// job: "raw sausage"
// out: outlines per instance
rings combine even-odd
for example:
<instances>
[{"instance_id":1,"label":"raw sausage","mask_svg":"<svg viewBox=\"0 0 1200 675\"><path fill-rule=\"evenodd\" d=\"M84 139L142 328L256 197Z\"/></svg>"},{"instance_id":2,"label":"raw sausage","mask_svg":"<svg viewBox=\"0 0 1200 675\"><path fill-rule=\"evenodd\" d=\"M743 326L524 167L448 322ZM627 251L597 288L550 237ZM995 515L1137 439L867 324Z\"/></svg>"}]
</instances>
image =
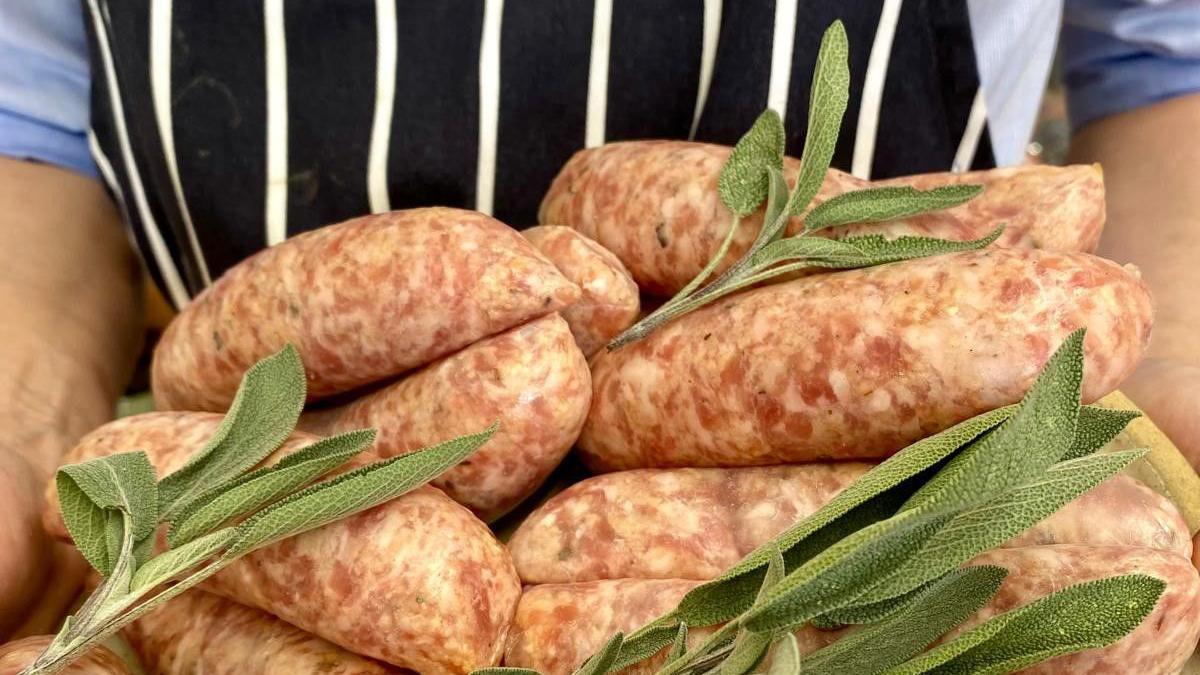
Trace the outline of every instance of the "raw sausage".
<instances>
[{"instance_id":1,"label":"raw sausage","mask_svg":"<svg viewBox=\"0 0 1200 675\"><path fill-rule=\"evenodd\" d=\"M539 222L563 224L577 229L618 255L644 292L670 296L692 279L715 253L729 227L731 215L718 198L717 183L720 170L730 151L729 147L682 141L629 141L578 151L556 176L540 207ZM847 191L880 185L909 184L925 189L954 182L976 182L985 185L984 193L966 205L890 223L833 229L826 236L872 233L894 236L912 234L962 240L983 237L1000 223L1007 225L1000 246L1034 246L1066 251L1093 251L1104 221L1104 191L1101 171L1095 166L1064 167L1022 167L973 173L960 177L939 173L870 183L833 169L829 171L814 204ZM727 260L733 260L747 249L761 225L762 210L743 220ZM784 166L785 179L793 185L800 163L787 157ZM802 227L802 217L791 221L787 230L793 234Z\"/></svg>"},{"instance_id":2,"label":"raw sausage","mask_svg":"<svg viewBox=\"0 0 1200 675\"><path fill-rule=\"evenodd\" d=\"M488 521L500 516L533 492L559 463L578 436L590 403L591 385L587 363L575 343L565 320L555 313L471 345L428 366L402 380L336 409L314 411L304 416L301 427L320 435L374 426L380 434L372 450L377 456L390 457L483 429L496 420L501 424L497 432L479 451L435 480L435 485Z\"/></svg>"},{"instance_id":3,"label":"raw sausage","mask_svg":"<svg viewBox=\"0 0 1200 675\"><path fill-rule=\"evenodd\" d=\"M813 464L725 469L652 469L618 472L585 479L549 500L529 515L507 544L524 584L577 582L626 578L673 578L703 580L712 579L776 535L817 510L870 468L860 463ZM1173 503L1134 479L1120 474L1104 482L1004 545L1008 547L1063 543L1148 547L1190 557L1193 549L1187 525Z\"/></svg>"},{"instance_id":4,"label":"raw sausage","mask_svg":"<svg viewBox=\"0 0 1200 675\"><path fill-rule=\"evenodd\" d=\"M862 463L814 464L728 469L652 469L625 471L588 478L559 493L528 516L507 544L525 584L574 582L631 577L640 578L710 579L717 576L752 550L796 522L812 514L871 467Z\"/></svg>"},{"instance_id":5,"label":"raw sausage","mask_svg":"<svg viewBox=\"0 0 1200 675\"><path fill-rule=\"evenodd\" d=\"M307 372L310 400L349 390L413 369L485 337L565 307L578 299L579 291L513 229L483 214L448 208L423 208L362 217L302 234L258 253L230 269L169 325L155 352L152 376L157 408L225 411L247 367L291 342L299 350Z\"/></svg>"},{"instance_id":6,"label":"raw sausage","mask_svg":"<svg viewBox=\"0 0 1200 675\"><path fill-rule=\"evenodd\" d=\"M1033 382L1045 361L1074 328L1087 327L1084 397L1089 402L1113 390L1137 366L1148 340L1153 314L1149 292L1135 270L1086 254L998 248L801 278L731 296L665 325L641 341L592 359L593 401L579 444L585 463L600 471L647 467L760 465L829 459L882 458L912 442L982 412L1018 401Z\"/></svg>"},{"instance_id":7,"label":"raw sausage","mask_svg":"<svg viewBox=\"0 0 1200 675\"><path fill-rule=\"evenodd\" d=\"M545 675L568 675L618 631L629 633L673 609L681 598L701 582L690 580L668 579L620 579L616 580L568 584L547 584L528 588L522 597L513 625L505 657L505 666L537 669ZM836 639L841 631L819 631L807 626L796 632L798 646L802 654L814 651ZM626 674L651 673L665 660L665 654L661 651L657 656L620 671ZM714 628L697 628L689 632L689 643L695 643L711 633Z\"/></svg>"},{"instance_id":8,"label":"raw sausage","mask_svg":"<svg viewBox=\"0 0 1200 675\"><path fill-rule=\"evenodd\" d=\"M462 673L498 662L521 588L509 554L481 521L436 489L426 486L356 515L276 543L242 557L204 583L205 589L268 613L351 651L423 673ZM136 448L146 451L161 477L165 467L186 462L218 426L221 416L207 413L155 413L122 419L89 434L69 454L69 462ZM57 514L43 516L55 536L67 537ZM292 437L297 446L316 437L298 432ZM57 500L46 507L57 512Z\"/></svg>"},{"instance_id":9,"label":"raw sausage","mask_svg":"<svg viewBox=\"0 0 1200 675\"><path fill-rule=\"evenodd\" d=\"M1031 675L1067 673L1086 675L1137 673L1148 675L1165 675L1179 672L1194 650L1200 637L1200 576L1187 558L1167 551L1128 547L1098 547L1065 544L989 551L976 558L972 563L1000 565L1011 571L996 596L978 613L948 635L952 637L998 613L1021 606L1072 584L1123 574L1144 574L1164 580L1167 586L1151 614L1132 632L1113 645L1054 658L1023 671Z\"/></svg>"},{"instance_id":10,"label":"raw sausage","mask_svg":"<svg viewBox=\"0 0 1200 675\"><path fill-rule=\"evenodd\" d=\"M39 635L24 638L0 645L0 675L17 675L43 652L53 639L51 635ZM104 646L96 646L62 671L63 675L131 675L131 671L123 660Z\"/></svg>"},{"instance_id":11,"label":"raw sausage","mask_svg":"<svg viewBox=\"0 0 1200 675\"><path fill-rule=\"evenodd\" d=\"M522 234L563 273L565 277L581 289L581 299L561 311L581 351L589 357L610 340L636 321L640 312L639 289L621 262L612 253L574 229L563 226L544 225L523 230Z\"/></svg>"},{"instance_id":12,"label":"raw sausage","mask_svg":"<svg viewBox=\"0 0 1200 675\"><path fill-rule=\"evenodd\" d=\"M325 675L379 675L407 672L355 654L303 631L270 615L229 601L212 594L192 589L171 600L126 627L122 632L137 652L145 668L156 675L191 675L195 673L210 675L271 675L275 673L321 673Z\"/></svg>"}]
</instances>

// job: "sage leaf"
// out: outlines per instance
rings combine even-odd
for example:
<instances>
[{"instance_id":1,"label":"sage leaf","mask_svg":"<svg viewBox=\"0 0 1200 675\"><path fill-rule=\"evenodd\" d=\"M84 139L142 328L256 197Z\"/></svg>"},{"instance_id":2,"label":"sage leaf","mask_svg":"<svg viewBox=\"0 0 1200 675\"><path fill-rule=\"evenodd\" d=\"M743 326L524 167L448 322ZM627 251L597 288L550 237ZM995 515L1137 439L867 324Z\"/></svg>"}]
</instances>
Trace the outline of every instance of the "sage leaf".
<instances>
[{"instance_id":1,"label":"sage leaf","mask_svg":"<svg viewBox=\"0 0 1200 675\"><path fill-rule=\"evenodd\" d=\"M886 672L890 675L1004 673L1014 672L1056 656L1109 646L1131 632L1150 614L1166 587L1165 581L1150 576L1131 574L1075 584L1024 606L996 616L942 645Z\"/></svg>"},{"instance_id":2,"label":"sage leaf","mask_svg":"<svg viewBox=\"0 0 1200 675\"><path fill-rule=\"evenodd\" d=\"M681 657L686 651L689 632L688 625L684 622L679 622L676 634L667 655L667 662L673 661Z\"/></svg>"},{"instance_id":3,"label":"sage leaf","mask_svg":"<svg viewBox=\"0 0 1200 675\"><path fill-rule=\"evenodd\" d=\"M127 452L60 467L55 478L61 512L67 529L79 550L92 566L105 577L112 572L128 534L131 557L134 543L153 536L158 520L157 493L154 470L144 452ZM123 522L122 512L128 517L128 526Z\"/></svg>"},{"instance_id":4,"label":"sage leaf","mask_svg":"<svg viewBox=\"0 0 1200 675\"><path fill-rule=\"evenodd\" d=\"M768 632L758 633L742 630L737 633L731 652L718 669L719 675L743 675L752 671L762 660L776 637L776 633ZM756 600L762 600L768 591L779 583L785 575L785 563L780 551L775 547Z\"/></svg>"},{"instance_id":5,"label":"sage leaf","mask_svg":"<svg viewBox=\"0 0 1200 675\"><path fill-rule=\"evenodd\" d=\"M865 604L854 604L834 609L813 619L812 622L815 627L822 629L830 629L845 625L853 625L873 623L885 619L906 606L916 598L929 584L924 584L907 593L873 603Z\"/></svg>"},{"instance_id":6,"label":"sage leaf","mask_svg":"<svg viewBox=\"0 0 1200 675\"><path fill-rule=\"evenodd\" d=\"M985 248L996 241L1004 231L1004 226L999 226L987 235L978 239L958 241L907 235L889 239L881 235L861 235L842 238L841 242L855 247L866 257L870 266L959 252L978 250Z\"/></svg>"},{"instance_id":7,"label":"sage leaf","mask_svg":"<svg viewBox=\"0 0 1200 675\"><path fill-rule=\"evenodd\" d=\"M788 206L790 215L800 215L820 189L833 157L842 120L848 103L849 91L848 41L843 23L837 19L825 31L819 49L810 90L808 125L801 160L800 172Z\"/></svg>"},{"instance_id":8,"label":"sage leaf","mask_svg":"<svg viewBox=\"0 0 1200 675\"><path fill-rule=\"evenodd\" d=\"M131 590L136 592L166 582L218 553L233 541L236 531L234 527L227 527L197 538L183 545L164 552L152 558L138 568L131 581Z\"/></svg>"},{"instance_id":9,"label":"sage leaf","mask_svg":"<svg viewBox=\"0 0 1200 675\"><path fill-rule=\"evenodd\" d=\"M184 466L163 478L159 485L159 507L164 520L170 520L193 499L213 488L230 480L259 462L280 446L295 428L306 396L306 380L303 365L296 349L290 343L277 353L258 362L247 370L227 414L209 442Z\"/></svg>"},{"instance_id":10,"label":"sage leaf","mask_svg":"<svg viewBox=\"0 0 1200 675\"><path fill-rule=\"evenodd\" d=\"M788 633L781 638L772 654L772 660L766 675L801 675L802 671L800 653L796 639L793 634Z\"/></svg>"},{"instance_id":11,"label":"sage leaf","mask_svg":"<svg viewBox=\"0 0 1200 675\"><path fill-rule=\"evenodd\" d=\"M1070 334L1050 358L1037 379L1018 405L1016 412L993 432L971 447L956 456L909 500L905 509L945 503L956 505L985 501L1001 491L1039 474L1066 455L1072 449L1079 414L1083 374L1083 352L1084 328Z\"/></svg>"},{"instance_id":12,"label":"sage leaf","mask_svg":"<svg viewBox=\"0 0 1200 675\"><path fill-rule=\"evenodd\" d=\"M232 519L252 513L283 496L293 492L340 465L373 443L376 435L374 430L357 430L320 440L281 460L278 464L245 474L219 489L205 499L193 502L193 506L182 511L171 526L169 541L172 547L178 546L214 529Z\"/></svg>"},{"instance_id":13,"label":"sage leaf","mask_svg":"<svg viewBox=\"0 0 1200 675\"><path fill-rule=\"evenodd\" d=\"M723 167L718 180L718 193L723 203L736 215L745 216L755 211L767 196L768 188L767 167L782 170L785 140L785 131L779 113L768 108L758 118L747 133L738 141Z\"/></svg>"},{"instance_id":14,"label":"sage leaf","mask_svg":"<svg viewBox=\"0 0 1200 675\"><path fill-rule=\"evenodd\" d=\"M665 622L658 625L653 625L645 630L639 630L637 635L632 635L628 638L624 639L617 659L610 666L608 672L616 672L650 657L656 654L664 648L672 644L678 633L678 626L672 622Z\"/></svg>"},{"instance_id":15,"label":"sage leaf","mask_svg":"<svg viewBox=\"0 0 1200 675\"><path fill-rule=\"evenodd\" d=\"M995 595L1008 572L1005 568L996 566L978 566L952 571L924 588L902 609L885 620L859 629L808 656L804 662L804 670L810 675L838 675L852 672L868 675L881 672L918 654L939 637L971 616Z\"/></svg>"},{"instance_id":16,"label":"sage leaf","mask_svg":"<svg viewBox=\"0 0 1200 675\"><path fill-rule=\"evenodd\" d=\"M909 186L879 187L853 191L834 196L812 209L805 218L805 230L811 232L830 227L854 223L870 223L894 220L961 205L977 196L983 189L981 185L958 184L937 187L927 190L922 190Z\"/></svg>"},{"instance_id":17,"label":"sage leaf","mask_svg":"<svg viewBox=\"0 0 1200 675\"><path fill-rule=\"evenodd\" d=\"M471 671L470 675L542 675L539 671L525 668L509 667L490 667Z\"/></svg>"},{"instance_id":18,"label":"sage leaf","mask_svg":"<svg viewBox=\"0 0 1200 675\"><path fill-rule=\"evenodd\" d=\"M849 527L837 527L852 513L892 489L930 469L1006 420L1015 411L1013 405L984 413L912 444L876 466L851 484L816 512L792 526L752 552L716 579L693 589L679 602L678 615L691 626L705 626L730 620L750 607L761 582L763 571L776 548L782 552L789 565L798 565L803 560L793 560L792 552L822 531L833 531L832 541L836 541L867 523L857 523ZM885 518L892 514L886 507L880 517ZM866 521L875 522L873 515L869 509Z\"/></svg>"},{"instance_id":19,"label":"sage leaf","mask_svg":"<svg viewBox=\"0 0 1200 675\"><path fill-rule=\"evenodd\" d=\"M470 455L493 435L498 426L494 423L483 432L459 437L424 449L365 466L311 486L265 508L237 526L238 536L225 556L237 556L273 542L317 527L378 505L422 485Z\"/></svg>"},{"instance_id":20,"label":"sage leaf","mask_svg":"<svg viewBox=\"0 0 1200 675\"><path fill-rule=\"evenodd\" d=\"M603 675L610 672L610 668L620 655L624 635L620 632L616 632L599 651L591 656L579 669L575 671L575 675Z\"/></svg>"},{"instance_id":21,"label":"sage leaf","mask_svg":"<svg viewBox=\"0 0 1200 675\"><path fill-rule=\"evenodd\" d=\"M1135 410L1117 410L1096 406L1083 406L1080 411L1077 429L1072 447L1063 458L1072 459L1090 454L1098 450L1114 438L1134 419L1140 417L1141 413Z\"/></svg>"},{"instance_id":22,"label":"sage leaf","mask_svg":"<svg viewBox=\"0 0 1200 675\"><path fill-rule=\"evenodd\" d=\"M782 631L797 627L826 612L854 599L864 588L878 577L879 570L891 569L902 562L951 517L951 513L940 511L908 510L855 532L834 544L789 574L754 603L741 619L742 627L755 632Z\"/></svg>"},{"instance_id":23,"label":"sage leaf","mask_svg":"<svg viewBox=\"0 0 1200 675\"><path fill-rule=\"evenodd\" d=\"M1054 465L1039 478L1013 488L983 504L959 513L927 540L917 552L880 580L854 602L871 604L906 593L1019 534L1118 472L1145 454L1145 450L1138 450L1085 456Z\"/></svg>"}]
</instances>

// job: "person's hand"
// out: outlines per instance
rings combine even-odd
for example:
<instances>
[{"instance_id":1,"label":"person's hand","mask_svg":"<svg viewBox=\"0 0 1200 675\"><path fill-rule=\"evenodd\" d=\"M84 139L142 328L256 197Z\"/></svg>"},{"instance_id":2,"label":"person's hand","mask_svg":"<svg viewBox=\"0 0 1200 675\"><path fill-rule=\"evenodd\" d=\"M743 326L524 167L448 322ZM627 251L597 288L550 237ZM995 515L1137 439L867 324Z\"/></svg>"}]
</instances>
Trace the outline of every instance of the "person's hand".
<instances>
[{"instance_id":1,"label":"person's hand","mask_svg":"<svg viewBox=\"0 0 1200 675\"><path fill-rule=\"evenodd\" d=\"M1147 358L1121 388L1174 443L1196 470L1200 471L1200 366L1168 358Z\"/></svg>"},{"instance_id":2,"label":"person's hand","mask_svg":"<svg viewBox=\"0 0 1200 675\"><path fill-rule=\"evenodd\" d=\"M66 544L50 541L41 527L41 511L46 477L43 471L35 468L18 452L0 446L0 643L12 637L53 631L66 608L75 597L86 565L75 550Z\"/></svg>"}]
</instances>

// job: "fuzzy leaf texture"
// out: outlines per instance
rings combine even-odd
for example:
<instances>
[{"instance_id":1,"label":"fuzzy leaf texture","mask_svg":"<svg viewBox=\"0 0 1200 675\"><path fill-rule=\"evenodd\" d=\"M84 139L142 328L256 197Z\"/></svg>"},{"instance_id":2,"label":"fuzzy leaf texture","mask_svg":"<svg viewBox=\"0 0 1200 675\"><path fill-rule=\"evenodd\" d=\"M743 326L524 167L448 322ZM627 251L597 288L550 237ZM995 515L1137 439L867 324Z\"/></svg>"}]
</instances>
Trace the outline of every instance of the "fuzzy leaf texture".
<instances>
[{"instance_id":1,"label":"fuzzy leaf texture","mask_svg":"<svg viewBox=\"0 0 1200 675\"><path fill-rule=\"evenodd\" d=\"M718 180L718 192L722 201L735 215L744 216L754 212L767 196L768 188L767 167L781 170L783 161L785 140L784 126L778 112L769 109L762 113L752 126L737 143L723 167Z\"/></svg>"},{"instance_id":2,"label":"fuzzy leaf texture","mask_svg":"<svg viewBox=\"0 0 1200 675\"><path fill-rule=\"evenodd\" d=\"M164 519L169 520L180 511L187 508L190 501L235 477L256 464L280 446L295 428L306 397L306 380L303 365L296 349L289 344L275 354L256 363L246 371L230 408L212 439L183 467L163 478L159 485L159 507Z\"/></svg>"},{"instance_id":3,"label":"fuzzy leaf texture","mask_svg":"<svg viewBox=\"0 0 1200 675\"><path fill-rule=\"evenodd\" d=\"M619 632L611 637L602 648L585 662L573 675L603 675L609 672L611 667L618 659L622 650L623 634Z\"/></svg>"},{"instance_id":4,"label":"fuzzy leaf texture","mask_svg":"<svg viewBox=\"0 0 1200 675\"><path fill-rule=\"evenodd\" d=\"M1135 410L1117 410L1091 405L1081 407L1078 426L1072 447L1063 458L1072 459L1088 455L1098 450L1116 437L1133 420L1141 416L1141 413Z\"/></svg>"},{"instance_id":5,"label":"fuzzy leaf texture","mask_svg":"<svg viewBox=\"0 0 1200 675\"><path fill-rule=\"evenodd\" d=\"M941 675L997 675L1016 671L1057 656L1111 645L1135 629L1152 611L1166 587L1165 581L1150 576L1131 574L1075 584L1024 606L996 616L940 646L888 671L886 675L919 675L925 673Z\"/></svg>"},{"instance_id":6,"label":"fuzzy leaf texture","mask_svg":"<svg viewBox=\"0 0 1200 675\"><path fill-rule=\"evenodd\" d=\"M729 656L722 662L717 675L743 675L752 671L762 661L777 636L773 633L755 633L743 629L738 632ZM773 553L757 597L758 601L762 599L770 589L777 585L785 577L785 562L777 547Z\"/></svg>"},{"instance_id":7,"label":"fuzzy leaf texture","mask_svg":"<svg viewBox=\"0 0 1200 675\"><path fill-rule=\"evenodd\" d=\"M969 201L982 192L981 185L961 184L936 187L928 190L920 190L911 186L879 187L853 191L834 196L812 209L805 218L804 229L808 232L845 224L881 222L919 215L927 212L954 207Z\"/></svg>"},{"instance_id":8,"label":"fuzzy leaf texture","mask_svg":"<svg viewBox=\"0 0 1200 675\"><path fill-rule=\"evenodd\" d=\"M795 637L790 633L783 636L778 643L772 655L771 663L766 675L802 675L802 663L798 645Z\"/></svg>"},{"instance_id":9,"label":"fuzzy leaf texture","mask_svg":"<svg viewBox=\"0 0 1200 675\"><path fill-rule=\"evenodd\" d=\"M919 653L939 637L971 616L995 595L1008 572L1005 568L994 566L979 566L952 571L923 589L904 608L882 621L856 630L808 656L804 662L804 671L810 675L837 675L850 672L873 675L899 664Z\"/></svg>"},{"instance_id":10,"label":"fuzzy leaf texture","mask_svg":"<svg viewBox=\"0 0 1200 675\"><path fill-rule=\"evenodd\" d=\"M1084 360L1083 350L1084 330L1080 328L1067 337L1047 362L1038 378L1019 404L1016 412L980 442L955 457L910 499L904 508L916 508L938 504L954 506L984 501L999 492L1040 474L1067 454L1073 446L1080 405Z\"/></svg>"},{"instance_id":11,"label":"fuzzy leaf texture","mask_svg":"<svg viewBox=\"0 0 1200 675\"><path fill-rule=\"evenodd\" d=\"M57 471L55 480L63 520L76 546L92 566L104 577L114 570L126 534L122 512L128 515L131 543L151 538L158 522L157 490L154 470L144 452L128 452L95 459L83 463L63 466Z\"/></svg>"},{"instance_id":12,"label":"fuzzy leaf texture","mask_svg":"<svg viewBox=\"0 0 1200 675\"><path fill-rule=\"evenodd\" d=\"M790 215L800 215L820 189L831 162L849 97L849 47L844 25L838 20L832 23L824 33L818 53L810 90L808 126L802 155L800 172L788 206Z\"/></svg>"},{"instance_id":13,"label":"fuzzy leaf texture","mask_svg":"<svg viewBox=\"0 0 1200 675\"><path fill-rule=\"evenodd\" d=\"M174 547L190 541L235 518L250 514L286 495L290 494L340 465L373 443L376 435L373 430L357 430L320 440L286 457L275 465L242 475L203 500L197 500L192 507L182 511L172 525L169 535L170 545Z\"/></svg>"},{"instance_id":14,"label":"fuzzy leaf texture","mask_svg":"<svg viewBox=\"0 0 1200 675\"><path fill-rule=\"evenodd\" d=\"M131 590L135 592L152 587L170 580L218 553L232 542L236 534L236 529L228 527L197 538L183 545L164 552L150 559L135 572L131 582Z\"/></svg>"},{"instance_id":15,"label":"fuzzy leaf texture","mask_svg":"<svg viewBox=\"0 0 1200 675\"><path fill-rule=\"evenodd\" d=\"M836 530L838 539L859 528L837 528L838 523L860 507L936 465L960 449L970 444L1009 417L1014 410L1014 405L985 413L912 444L873 468L850 485L812 515L789 528L752 552L716 579L695 588L682 599L678 612L692 626L706 626L728 620L749 608L760 585L763 572L776 547L785 555L818 533L828 528Z\"/></svg>"},{"instance_id":16,"label":"fuzzy leaf texture","mask_svg":"<svg viewBox=\"0 0 1200 675\"><path fill-rule=\"evenodd\" d=\"M270 543L326 524L380 504L422 485L472 454L493 435L498 426L494 423L481 433L459 437L421 450L369 465L316 484L263 509L238 526L238 537L226 555L240 555Z\"/></svg>"}]
</instances>

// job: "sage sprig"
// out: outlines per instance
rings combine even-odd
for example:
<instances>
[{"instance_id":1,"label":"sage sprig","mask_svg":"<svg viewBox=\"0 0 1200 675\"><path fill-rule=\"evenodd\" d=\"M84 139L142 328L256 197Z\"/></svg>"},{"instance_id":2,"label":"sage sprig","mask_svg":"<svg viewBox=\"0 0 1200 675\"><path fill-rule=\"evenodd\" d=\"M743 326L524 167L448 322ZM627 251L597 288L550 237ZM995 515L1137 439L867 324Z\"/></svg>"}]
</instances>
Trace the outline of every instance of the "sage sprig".
<instances>
[{"instance_id":1,"label":"sage sprig","mask_svg":"<svg viewBox=\"0 0 1200 675\"><path fill-rule=\"evenodd\" d=\"M836 241L808 235L835 225L878 222L913 216L959 205L979 194L982 186L963 184L921 190L906 186L868 188L838 195L809 210L829 170L849 96L848 42L843 24L836 20L825 32L818 53L810 93L808 122L798 175L790 194L783 173L786 134L778 111L766 109L733 148L718 177L718 197L731 213L731 225L714 255L696 277L659 308L613 339L606 348L613 350L640 339L667 322L732 293L809 268L852 269L958 251L983 248L1000 236L1000 229L975 241L954 241L908 236L891 239L880 236L847 237ZM710 284L704 285L727 256L743 218L755 212L766 201L762 226L748 251ZM784 236L791 218L803 216L808 209L803 228L793 236Z\"/></svg>"},{"instance_id":2,"label":"sage sprig","mask_svg":"<svg viewBox=\"0 0 1200 675\"><path fill-rule=\"evenodd\" d=\"M383 461L371 463L329 479L313 483L374 443L375 430L354 431L318 441L263 469L250 470L292 434L305 398L305 374L297 352L290 345L247 370L231 408L212 438L184 467L158 480L145 452L128 452L62 467L55 477L64 521L77 547L102 576L101 583L76 614L68 618L49 646L23 673L37 675L59 672L97 642L166 601L210 577L240 557L262 547L379 505L422 485L470 455L491 437L498 426ZM152 556L154 537L162 526L169 528L168 550Z\"/></svg>"},{"instance_id":3,"label":"sage sprig","mask_svg":"<svg viewBox=\"0 0 1200 675\"><path fill-rule=\"evenodd\" d=\"M774 654L770 672L940 673L1009 672L1063 654L1110 644L1135 628L1153 608L1164 590L1163 580L1135 575L1079 584L992 619L927 653L918 653L967 618L992 597L1004 575L994 568L962 568L964 563L1020 533L1136 460L1145 451L1095 452L1137 415L1081 405L1084 333L1080 329L1064 340L1020 403L985 413L905 448L866 473L818 511L755 550L717 579L693 588L670 613L619 639L610 672L637 662L620 656L623 646L636 646L639 657L669 647L669 657L658 674L742 673L758 666L769 648ZM827 627L858 623L845 637L803 659L789 633L809 621ZM689 648L679 636L694 628L722 624L713 634Z\"/></svg>"}]
</instances>

